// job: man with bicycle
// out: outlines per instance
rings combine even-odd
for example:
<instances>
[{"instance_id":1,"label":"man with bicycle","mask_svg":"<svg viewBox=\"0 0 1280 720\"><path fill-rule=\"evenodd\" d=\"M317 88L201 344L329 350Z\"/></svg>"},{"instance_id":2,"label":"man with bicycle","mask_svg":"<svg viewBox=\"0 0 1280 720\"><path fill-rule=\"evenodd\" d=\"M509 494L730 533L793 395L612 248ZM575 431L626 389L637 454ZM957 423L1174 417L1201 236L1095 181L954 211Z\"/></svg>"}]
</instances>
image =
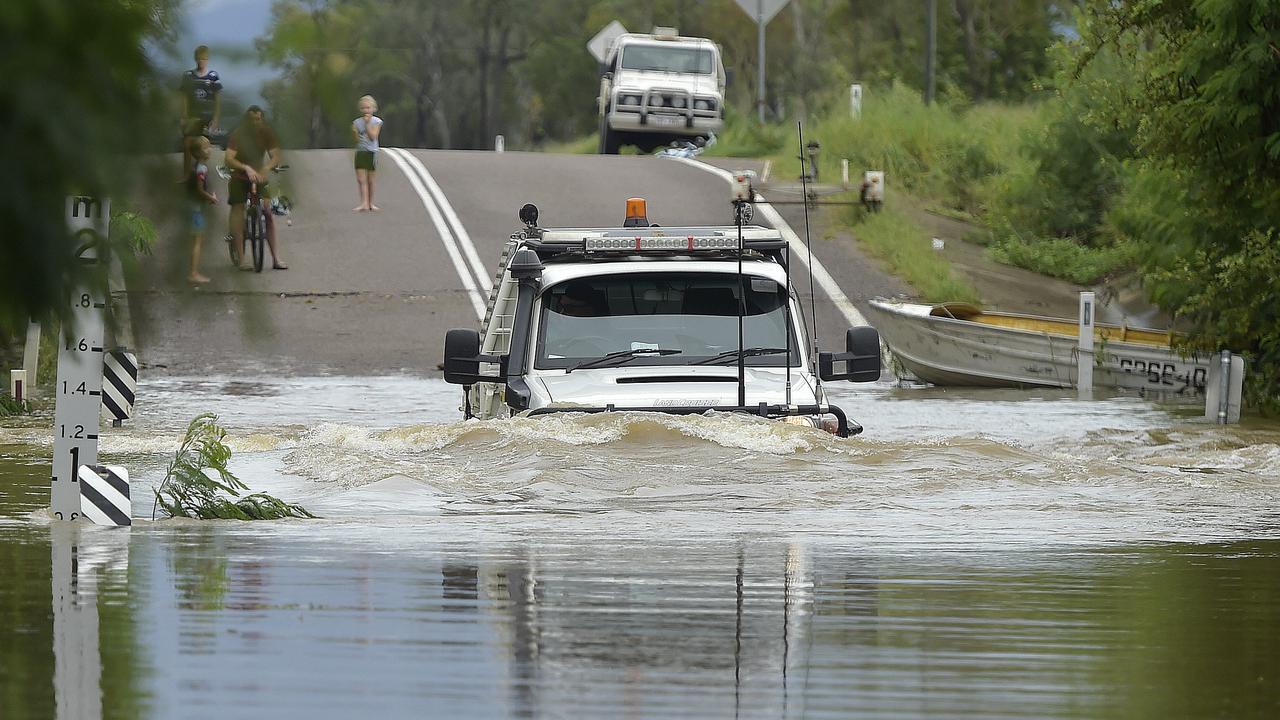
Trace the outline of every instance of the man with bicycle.
<instances>
[{"instance_id":1,"label":"man with bicycle","mask_svg":"<svg viewBox=\"0 0 1280 720\"><path fill-rule=\"evenodd\" d=\"M259 197L265 197L269 174L282 163L282 154L277 137L266 121L262 109L254 104L246 110L240 125L230 134L224 163L233 174L228 184L228 200L230 207L228 223L233 239L232 252L241 270L254 270L253 265L245 259L245 204L250 194L250 184L256 184ZM265 214L268 245L271 252L273 269L284 270L289 268L279 257L272 213L268 210Z\"/></svg>"}]
</instances>

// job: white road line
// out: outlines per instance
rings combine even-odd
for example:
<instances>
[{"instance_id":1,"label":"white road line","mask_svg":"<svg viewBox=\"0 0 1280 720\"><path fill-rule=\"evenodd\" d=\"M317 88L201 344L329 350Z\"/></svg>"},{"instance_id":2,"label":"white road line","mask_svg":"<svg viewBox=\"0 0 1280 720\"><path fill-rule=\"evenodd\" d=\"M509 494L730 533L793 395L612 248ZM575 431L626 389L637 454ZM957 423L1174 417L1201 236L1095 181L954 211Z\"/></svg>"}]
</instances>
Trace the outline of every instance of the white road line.
<instances>
[{"instance_id":1,"label":"white road line","mask_svg":"<svg viewBox=\"0 0 1280 720\"><path fill-rule=\"evenodd\" d=\"M814 279L851 325L860 326L869 324L863 316L816 257L812 257L812 271ZM787 242L791 252L802 264L807 264L810 258L808 250L800 239L776 210L766 202L764 197L757 193L755 208L761 212L774 228L778 230ZM733 182L733 175L729 171L689 158L670 158L690 165L719 176L727 182Z\"/></svg>"},{"instance_id":2,"label":"white road line","mask_svg":"<svg viewBox=\"0 0 1280 720\"><path fill-rule=\"evenodd\" d=\"M408 161L417 171L443 213L468 260L482 289L487 292L493 287L489 269L481 260L474 245L459 218L443 192L432 176L419 159L406 150L401 150Z\"/></svg>"},{"instance_id":3,"label":"white road line","mask_svg":"<svg viewBox=\"0 0 1280 720\"><path fill-rule=\"evenodd\" d=\"M455 269L469 296L478 318L483 318L486 307L486 298L479 289L440 210L419 177L416 171L405 158L409 154L398 148L383 147L383 149L399 167L409 180L436 228Z\"/></svg>"}]
</instances>

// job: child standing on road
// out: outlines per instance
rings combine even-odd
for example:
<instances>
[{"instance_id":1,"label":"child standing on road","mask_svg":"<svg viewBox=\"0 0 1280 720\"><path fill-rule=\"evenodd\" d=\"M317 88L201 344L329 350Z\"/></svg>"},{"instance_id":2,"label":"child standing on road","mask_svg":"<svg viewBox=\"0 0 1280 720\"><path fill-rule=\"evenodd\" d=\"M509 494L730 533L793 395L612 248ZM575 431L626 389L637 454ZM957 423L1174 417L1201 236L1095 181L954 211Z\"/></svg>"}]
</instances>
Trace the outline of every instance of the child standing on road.
<instances>
[{"instance_id":1,"label":"child standing on road","mask_svg":"<svg viewBox=\"0 0 1280 720\"><path fill-rule=\"evenodd\" d=\"M360 116L353 121L352 129L356 144L354 167L360 196L360 204L352 210L356 212L381 210L373 204L374 182L376 171L376 158L379 147L378 140L383 122L381 118L374 115L377 110L377 103L371 95L364 95L358 102L358 109Z\"/></svg>"},{"instance_id":2,"label":"child standing on road","mask_svg":"<svg viewBox=\"0 0 1280 720\"><path fill-rule=\"evenodd\" d=\"M192 250L190 270L188 281L199 284L209 283L210 279L199 272L200 260L206 225L205 211L207 206L217 204L217 196L208 189L207 175L208 171L207 162L211 153L211 144L209 138L202 136L191 137L188 143L188 161L190 169L187 180L188 201L192 236Z\"/></svg>"}]
</instances>

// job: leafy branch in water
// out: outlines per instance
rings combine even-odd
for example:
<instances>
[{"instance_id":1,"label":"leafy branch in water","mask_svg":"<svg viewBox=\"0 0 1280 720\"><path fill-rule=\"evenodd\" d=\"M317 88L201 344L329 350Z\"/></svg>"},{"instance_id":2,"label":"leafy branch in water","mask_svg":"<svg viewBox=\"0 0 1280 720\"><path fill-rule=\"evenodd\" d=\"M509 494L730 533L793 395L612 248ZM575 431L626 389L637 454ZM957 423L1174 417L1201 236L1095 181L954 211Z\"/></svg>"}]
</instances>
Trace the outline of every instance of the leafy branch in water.
<instances>
[{"instance_id":1,"label":"leafy branch in water","mask_svg":"<svg viewBox=\"0 0 1280 720\"><path fill-rule=\"evenodd\" d=\"M240 492L250 489L229 470L228 463L232 453L224 441L226 431L217 424L216 414L204 413L193 419L173 460L169 465L165 479L156 490L152 518L157 506L173 517L252 520L294 517L315 518L313 514L298 505L286 503L265 493L255 493L240 497ZM222 493L238 498L234 501L226 497Z\"/></svg>"}]
</instances>

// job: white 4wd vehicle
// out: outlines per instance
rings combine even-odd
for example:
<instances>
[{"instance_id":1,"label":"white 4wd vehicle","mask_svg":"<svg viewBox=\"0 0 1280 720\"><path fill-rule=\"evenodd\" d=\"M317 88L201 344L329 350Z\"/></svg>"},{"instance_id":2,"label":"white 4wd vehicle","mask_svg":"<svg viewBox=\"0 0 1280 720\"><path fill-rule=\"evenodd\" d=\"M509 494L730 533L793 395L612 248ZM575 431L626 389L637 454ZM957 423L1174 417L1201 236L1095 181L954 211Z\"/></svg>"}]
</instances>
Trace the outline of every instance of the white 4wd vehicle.
<instances>
[{"instance_id":1,"label":"white 4wd vehicle","mask_svg":"<svg viewBox=\"0 0 1280 720\"><path fill-rule=\"evenodd\" d=\"M645 153L675 141L709 137L723 127L726 77L718 46L708 39L677 36L673 29L656 28L653 34L623 34L612 43L604 66L598 99L600 119L599 153L616 155L623 144L637 145Z\"/></svg>"},{"instance_id":2,"label":"white 4wd vehicle","mask_svg":"<svg viewBox=\"0 0 1280 720\"><path fill-rule=\"evenodd\" d=\"M464 386L463 417L487 419L523 413L641 411L696 415L710 410L748 413L813 425L847 437L862 429L827 399L822 383L829 380L876 381L881 372L878 332L869 326L850 328L843 353L816 353L807 338L803 313L788 277L786 243L776 230L755 226L738 226L666 228L648 225L641 200L632 199L624 227L611 229L544 229L537 227L537 208L527 204L520 212L527 228L510 237L481 330L453 329L445 337L444 380Z\"/></svg>"}]
</instances>

